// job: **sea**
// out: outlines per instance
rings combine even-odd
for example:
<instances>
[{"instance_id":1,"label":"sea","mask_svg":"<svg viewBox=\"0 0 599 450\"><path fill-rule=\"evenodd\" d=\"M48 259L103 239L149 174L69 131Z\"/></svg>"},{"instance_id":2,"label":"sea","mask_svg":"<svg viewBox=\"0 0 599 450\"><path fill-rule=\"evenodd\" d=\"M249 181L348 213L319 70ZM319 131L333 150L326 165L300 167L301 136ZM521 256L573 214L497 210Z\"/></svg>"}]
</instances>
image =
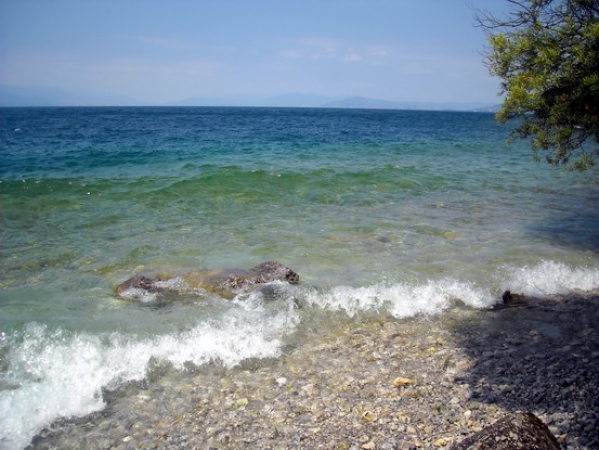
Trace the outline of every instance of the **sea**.
<instances>
[{"instance_id":1,"label":"sea","mask_svg":"<svg viewBox=\"0 0 599 450\"><path fill-rule=\"evenodd\" d=\"M0 449L24 449L36 434L57 421L84 416L106 408L105 392L145 378L158 361L182 371L191 364L199 370L214 363L230 369L249 359L276 358L293 339L311 339L301 328L316 322L352 321L379 315L396 319L442 314L450 308L486 308L500 302L504 290L538 297L599 290L599 178L596 171L574 172L533 160L528 141L507 144L512 124L498 125L492 113L308 108L158 107L0 108ZM113 287L136 274L211 269L246 269L275 259L300 274L299 285L274 282L270 291L243 292L230 301L200 290L166 298L125 299L115 296Z\"/></svg>"}]
</instances>

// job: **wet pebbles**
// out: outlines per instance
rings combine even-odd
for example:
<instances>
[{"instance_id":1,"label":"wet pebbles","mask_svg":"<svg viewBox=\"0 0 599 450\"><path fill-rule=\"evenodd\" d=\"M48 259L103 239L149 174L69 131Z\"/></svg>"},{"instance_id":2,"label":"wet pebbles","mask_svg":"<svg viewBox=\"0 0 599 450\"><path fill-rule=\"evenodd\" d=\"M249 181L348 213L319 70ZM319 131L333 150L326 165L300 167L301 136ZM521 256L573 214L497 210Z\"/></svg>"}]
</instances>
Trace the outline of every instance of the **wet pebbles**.
<instances>
[{"instance_id":1,"label":"wet pebbles","mask_svg":"<svg viewBox=\"0 0 599 450\"><path fill-rule=\"evenodd\" d=\"M230 370L216 365L178 372L157 363L144 383L127 386L106 394L108 406L104 411L84 418L58 423L35 438L30 449L301 449L444 449L512 411L531 411L547 424L564 449L599 449L599 297L568 296L550 299L529 299L521 305L488 312L458 308L436 317L401 320L378 316L327 326L306 323L278 360L252 360Z\"/></svg>"}]
</instances>

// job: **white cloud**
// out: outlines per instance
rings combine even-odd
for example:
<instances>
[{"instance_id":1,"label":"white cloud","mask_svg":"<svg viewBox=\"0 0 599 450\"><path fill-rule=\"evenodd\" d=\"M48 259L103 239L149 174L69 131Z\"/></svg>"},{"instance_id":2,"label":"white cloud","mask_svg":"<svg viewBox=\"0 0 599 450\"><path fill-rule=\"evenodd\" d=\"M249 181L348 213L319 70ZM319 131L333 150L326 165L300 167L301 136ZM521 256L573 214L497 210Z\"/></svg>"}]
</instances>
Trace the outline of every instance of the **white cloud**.
<instances>
[{"instance_id":1,"label":"white cloud","mask_svg":"<svg viewBox=\"0 0 599 450\"><path fill-rule=\"evenodd\" d=\"M343 58L342 60L346 62L358 62L363 60L363 57L360 55L354 52L349 54L344 57Z\"/></svg>"},{"instance_id":2,"label":"white cloud","mask_svg":"<svg viewBox=\"0 0 599 450\"><path fill-rule=\"evenodd\" d=\"M429 74L435 72L421 62L416 61L412 61L406 63L401 66L401 70L403 73L416 74Z\"/></svg>"},{"instance_id":3,"label":"white cloud","mask_svg":"<svg viewBox=\"0 0 599 450\"><path fill-rule=\"evenodd\" d=\"M316 60L330 60L344 62L361 62L369 64L379 65L390 56L390 46L381 44L365 45L356 45L355 43L333 38L325 37L305 37L292 40L284 49L279 51L278 55L284 58L291 58L298 59L302 58Z\"/></svg>"},{"instance_id":4,"label":"white cloud","mask_svg":"<svg viewBox=\"0 0 599 450\"><path fill-rule=\"evenodd\" d=\"M296 59L301 58L304 56L301 52L297 50L293 50L289 49L290 50L283 50L279 52L278 51L278 55L285 58L289 58Z\"/></svg>"},{"instance_id":5,"label":"white cloud","mask_svg":"<svg viewBox=\"0 0 599 450\"><path fill-rule=\"evenodd\" d=\"M182 49L184 50L189 49L195 47L176 39L169 38L165 38L146 36L133 36L128 38L130 40L134 42L140 43L152 47L158 47L170 50L178 50Z\"/></svg>"},{"instance_id":6,"label":"white cloud","mask_svg":"<svg viewBox=\"0 0 599 450\"><path fill-rule=\"evenodd\" d=\"M384 45L370 45L372 46L368 46L367 50L369 55L373 57L384 57L388 55L389 53L389 47Z\"/></svg>"}]
</instances>

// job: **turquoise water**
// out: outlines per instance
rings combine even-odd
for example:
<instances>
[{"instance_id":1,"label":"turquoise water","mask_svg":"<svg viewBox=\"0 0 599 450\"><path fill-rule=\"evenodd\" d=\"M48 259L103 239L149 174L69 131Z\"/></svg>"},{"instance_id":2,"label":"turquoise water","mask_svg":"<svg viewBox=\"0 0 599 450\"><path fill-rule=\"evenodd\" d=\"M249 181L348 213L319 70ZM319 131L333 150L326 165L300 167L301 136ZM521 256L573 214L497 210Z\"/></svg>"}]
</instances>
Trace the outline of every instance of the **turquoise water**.
<instances>
[{"instance_id":1,"label":"turquoise water","mask_svg":"<svg viewBox=\"0 0 599 450\"><path fill-rule=\"evenodd\" d=\"M277 356L283 344L307 319L343 310L349 317L380 310L397 317L440 313L457 300L475 308L494 304L505 289L537 296L599 288L599 180L594 172L579 174L532 161L527 143L505 144L510 129L498 126L490 113L316 109L211 108L0 108L0 444L7 448L23 448L35 433L57 418L85 414L103 408L102 389L144 378L150 359L168 360L177 368L190 361L198 365L217 360L229 366L251 357ZM248 268L267 260L279 260L300 274L300 286L277 286L278 298L269 301L256 292L228 302L207 293L161 305L127 302L112 296L112 287L139 272L165 270L175 274L189 269Z\"/></svg>"}]
</instances>

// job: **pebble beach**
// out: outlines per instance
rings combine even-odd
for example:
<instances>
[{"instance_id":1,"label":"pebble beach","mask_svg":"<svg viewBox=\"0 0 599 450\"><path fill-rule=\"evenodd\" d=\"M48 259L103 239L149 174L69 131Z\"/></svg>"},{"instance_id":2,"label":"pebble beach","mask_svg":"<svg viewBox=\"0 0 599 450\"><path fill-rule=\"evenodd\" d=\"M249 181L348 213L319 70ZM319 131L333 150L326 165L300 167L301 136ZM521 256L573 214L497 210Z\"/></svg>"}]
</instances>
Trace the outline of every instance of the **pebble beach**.
<instances>
[{"instance_id":1,"label":"pebble beach","mask_svg":"<svg viewBox=\"0 0 599 450\"><path fill-rule=\"evenodd\" d=\"M35 437L28 449L245 449L446 449L512 411L531 411L544 421L565 450L599 449L599 295L586 294L522 299L495 310L483 310L457 306L443 314L398 320L386 315L365 316L357 320L304 321L278 358L247 360L230 370L215 364L178 371L157 363L142 383L130 383L114 392L103 392L107 406L102 412L57 422Z\"/></svg>"}]
</instances>

